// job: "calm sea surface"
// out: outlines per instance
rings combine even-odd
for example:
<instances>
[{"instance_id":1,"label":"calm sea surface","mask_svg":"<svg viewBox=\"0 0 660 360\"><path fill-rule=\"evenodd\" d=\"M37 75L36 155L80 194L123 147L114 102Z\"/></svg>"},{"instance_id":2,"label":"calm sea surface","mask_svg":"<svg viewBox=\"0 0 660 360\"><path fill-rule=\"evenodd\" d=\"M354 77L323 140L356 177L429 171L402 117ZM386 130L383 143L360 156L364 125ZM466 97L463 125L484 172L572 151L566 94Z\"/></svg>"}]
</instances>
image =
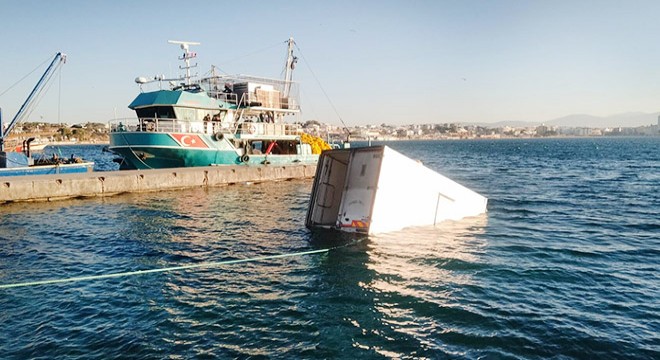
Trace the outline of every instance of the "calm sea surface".
<instances>
[{"instance_id":1,"label":"calm sea surface","mask_svg":"<svg viewBox=\"0 0 660 360\"><path fill-rule=\"evenodd\" d=\"M0 289L0 359L78 359L303 358L307 359L450 358L509 358L660 359L660 138L650 138L622 138L397 142L388 145L490 198L487 215L428 228L411 229L369 239L325 253L220 266L210 269L179 271L83 282ZM113 273L298 252L332 247L348 240L333 235L320 238L303 227L312 181L292 181L33 204L0 205L0 284ZM112 169L112 155L101 152L102 146L62 147L62 155L78 154L97 161L98 169Z\"/></svg>"}]
</instances>

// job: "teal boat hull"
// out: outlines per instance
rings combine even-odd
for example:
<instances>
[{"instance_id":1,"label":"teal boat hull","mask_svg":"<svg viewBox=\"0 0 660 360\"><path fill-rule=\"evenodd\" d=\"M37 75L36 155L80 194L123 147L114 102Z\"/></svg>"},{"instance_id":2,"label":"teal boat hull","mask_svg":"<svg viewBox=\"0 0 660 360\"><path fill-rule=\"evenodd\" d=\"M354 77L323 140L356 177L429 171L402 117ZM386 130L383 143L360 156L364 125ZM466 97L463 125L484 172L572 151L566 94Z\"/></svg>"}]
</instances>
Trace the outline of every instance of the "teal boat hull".
<instances>
[{"instance_id":1,"label":"teal boat hull","mask_svg":"<svg viewBox=\"0 0 660 360\"><path fill-rule=\"evenodd\" d=\"M122 169L152 169L186 167L196 167L222 165L236 165L240 164L251 165L274 164L280 165L302 163L316 164L320 155L312 154L251 154L246 157L238 150L233 147L227 138L217 139L210 135L197 133L131 132L115 132L110 134L110 144L109 149L121 156L123 161L120 165Z\"/></svg>"}]
</instances>

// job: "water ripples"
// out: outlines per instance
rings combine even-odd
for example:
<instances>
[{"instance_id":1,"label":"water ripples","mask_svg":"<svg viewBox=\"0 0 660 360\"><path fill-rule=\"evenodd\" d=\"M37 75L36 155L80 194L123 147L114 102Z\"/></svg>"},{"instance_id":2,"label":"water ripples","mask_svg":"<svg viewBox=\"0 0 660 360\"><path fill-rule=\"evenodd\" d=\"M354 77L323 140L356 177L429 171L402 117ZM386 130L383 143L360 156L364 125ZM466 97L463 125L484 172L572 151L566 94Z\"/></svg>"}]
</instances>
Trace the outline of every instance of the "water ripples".
<instances>
[{"instance_id":1,"label":"water ripples","mask_svg":"<svg viewBox=\"0 0 660 360\"><path fill-rule=\"evenodd\" d=\"M0 352L3 358L271 358L655 358L659 357L660 249L658 207L660 203L660 142L656 139L571 139L557 140L418 142L390 144L400 151L489 197L488 215L382 235L324 254L237 264L193 271L179 271L90 282L2 290L0 319L5 330L0 335ZM354 241L353 237L309 233L303 225L311 183L307 180L144 194L130 194L109 198L4 206L0 211L0 283L111 273L305 251Z\"/></svg>"}]
</instances>

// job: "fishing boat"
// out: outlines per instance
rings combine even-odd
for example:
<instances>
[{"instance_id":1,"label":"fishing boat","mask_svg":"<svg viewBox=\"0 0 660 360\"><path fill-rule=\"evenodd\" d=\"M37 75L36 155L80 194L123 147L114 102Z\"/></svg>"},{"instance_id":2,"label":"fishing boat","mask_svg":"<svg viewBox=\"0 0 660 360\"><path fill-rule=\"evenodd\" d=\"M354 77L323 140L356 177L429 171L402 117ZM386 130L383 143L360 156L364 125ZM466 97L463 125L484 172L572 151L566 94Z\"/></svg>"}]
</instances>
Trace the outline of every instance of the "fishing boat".
<instances>
[{"instance_id":1,"label":"fishing boat","mask_svg":"<svg viewBox=\"0 0 660 360\"><path fill-rule=\"evenodd\" d=\"M29 150L32 152L36 152L44 150L50 143L49 141L41 139L42 138L29 138L33 140L29 142ZM19 144L14 147L14 151L19 152L24 151L26 150L26 146L28 146L27 140L24 140L22 144Z\"/></svg>"},{"instance_id":2,"label":"fishing boat","mask_svg":"<svg viewBox=\"0 0 660 360\"><path fill-rule=\"evenodd\" d=\"M184 53L179 59L184 62L179 68L185 71L185 75L175 79L167 79L160 75L151 79L140 77L135 79L141 91L128 107L136 112L137 118L110 121L110 150L122 157L118 159L121 169L143 169L243 164L248 165L308 163L316 163L322 150L329 149L329 145L319 138L302 132L301 127L292 120L300 116L297 84L291 80L297 57L293 55L294 41L291 37L286 43L288 47L283 80L243 75L217 75L213 69L208 77L197 79L191 75L191 61L198 55L190 50L190 46L201 44L196 42L168 41L180 46ZM160 86L155 91L142 91L144 85L156 82Z\"/></svg>"},{"instance_id":3,"label":"fishing boat","mask_svg":"<svg viewBox=\"0 0 660 360\"><path fill-rule=\"evenodd\" d=\"M16 125L22 122L32 110L38 100L43 94L47 84L56 70L60 68L66 61L66 56L59 51L53 59L13 119L5 128L2 121L2 114L0 110L0 176L11 176L34 175L91 172L95 164L73 156L69 157L61 157L57 155L33 157L32 152L39 149L39 140L32 137L22 141L22 145L8 146L7 139Z\"/></svg>"}]
</instances>

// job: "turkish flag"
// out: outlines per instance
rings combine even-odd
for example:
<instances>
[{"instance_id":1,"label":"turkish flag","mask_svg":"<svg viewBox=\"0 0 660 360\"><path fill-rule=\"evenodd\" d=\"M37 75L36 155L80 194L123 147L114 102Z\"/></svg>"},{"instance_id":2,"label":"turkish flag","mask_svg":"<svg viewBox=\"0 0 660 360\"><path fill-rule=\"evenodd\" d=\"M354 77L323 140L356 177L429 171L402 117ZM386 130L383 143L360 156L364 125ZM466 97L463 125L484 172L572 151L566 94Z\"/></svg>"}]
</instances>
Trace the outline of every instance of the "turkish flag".
<instances>
[{"instance_id":1,"label":"turkish flag","mask_svg":"<svg viewBox=\"0 0 660 360\"><path fill-rule=\"evenodd\" d=\"M210 147L197 135L187 134L177 134L171 133L170 135L183 147L206 148Z\"/></svg>"}]
</instances>

